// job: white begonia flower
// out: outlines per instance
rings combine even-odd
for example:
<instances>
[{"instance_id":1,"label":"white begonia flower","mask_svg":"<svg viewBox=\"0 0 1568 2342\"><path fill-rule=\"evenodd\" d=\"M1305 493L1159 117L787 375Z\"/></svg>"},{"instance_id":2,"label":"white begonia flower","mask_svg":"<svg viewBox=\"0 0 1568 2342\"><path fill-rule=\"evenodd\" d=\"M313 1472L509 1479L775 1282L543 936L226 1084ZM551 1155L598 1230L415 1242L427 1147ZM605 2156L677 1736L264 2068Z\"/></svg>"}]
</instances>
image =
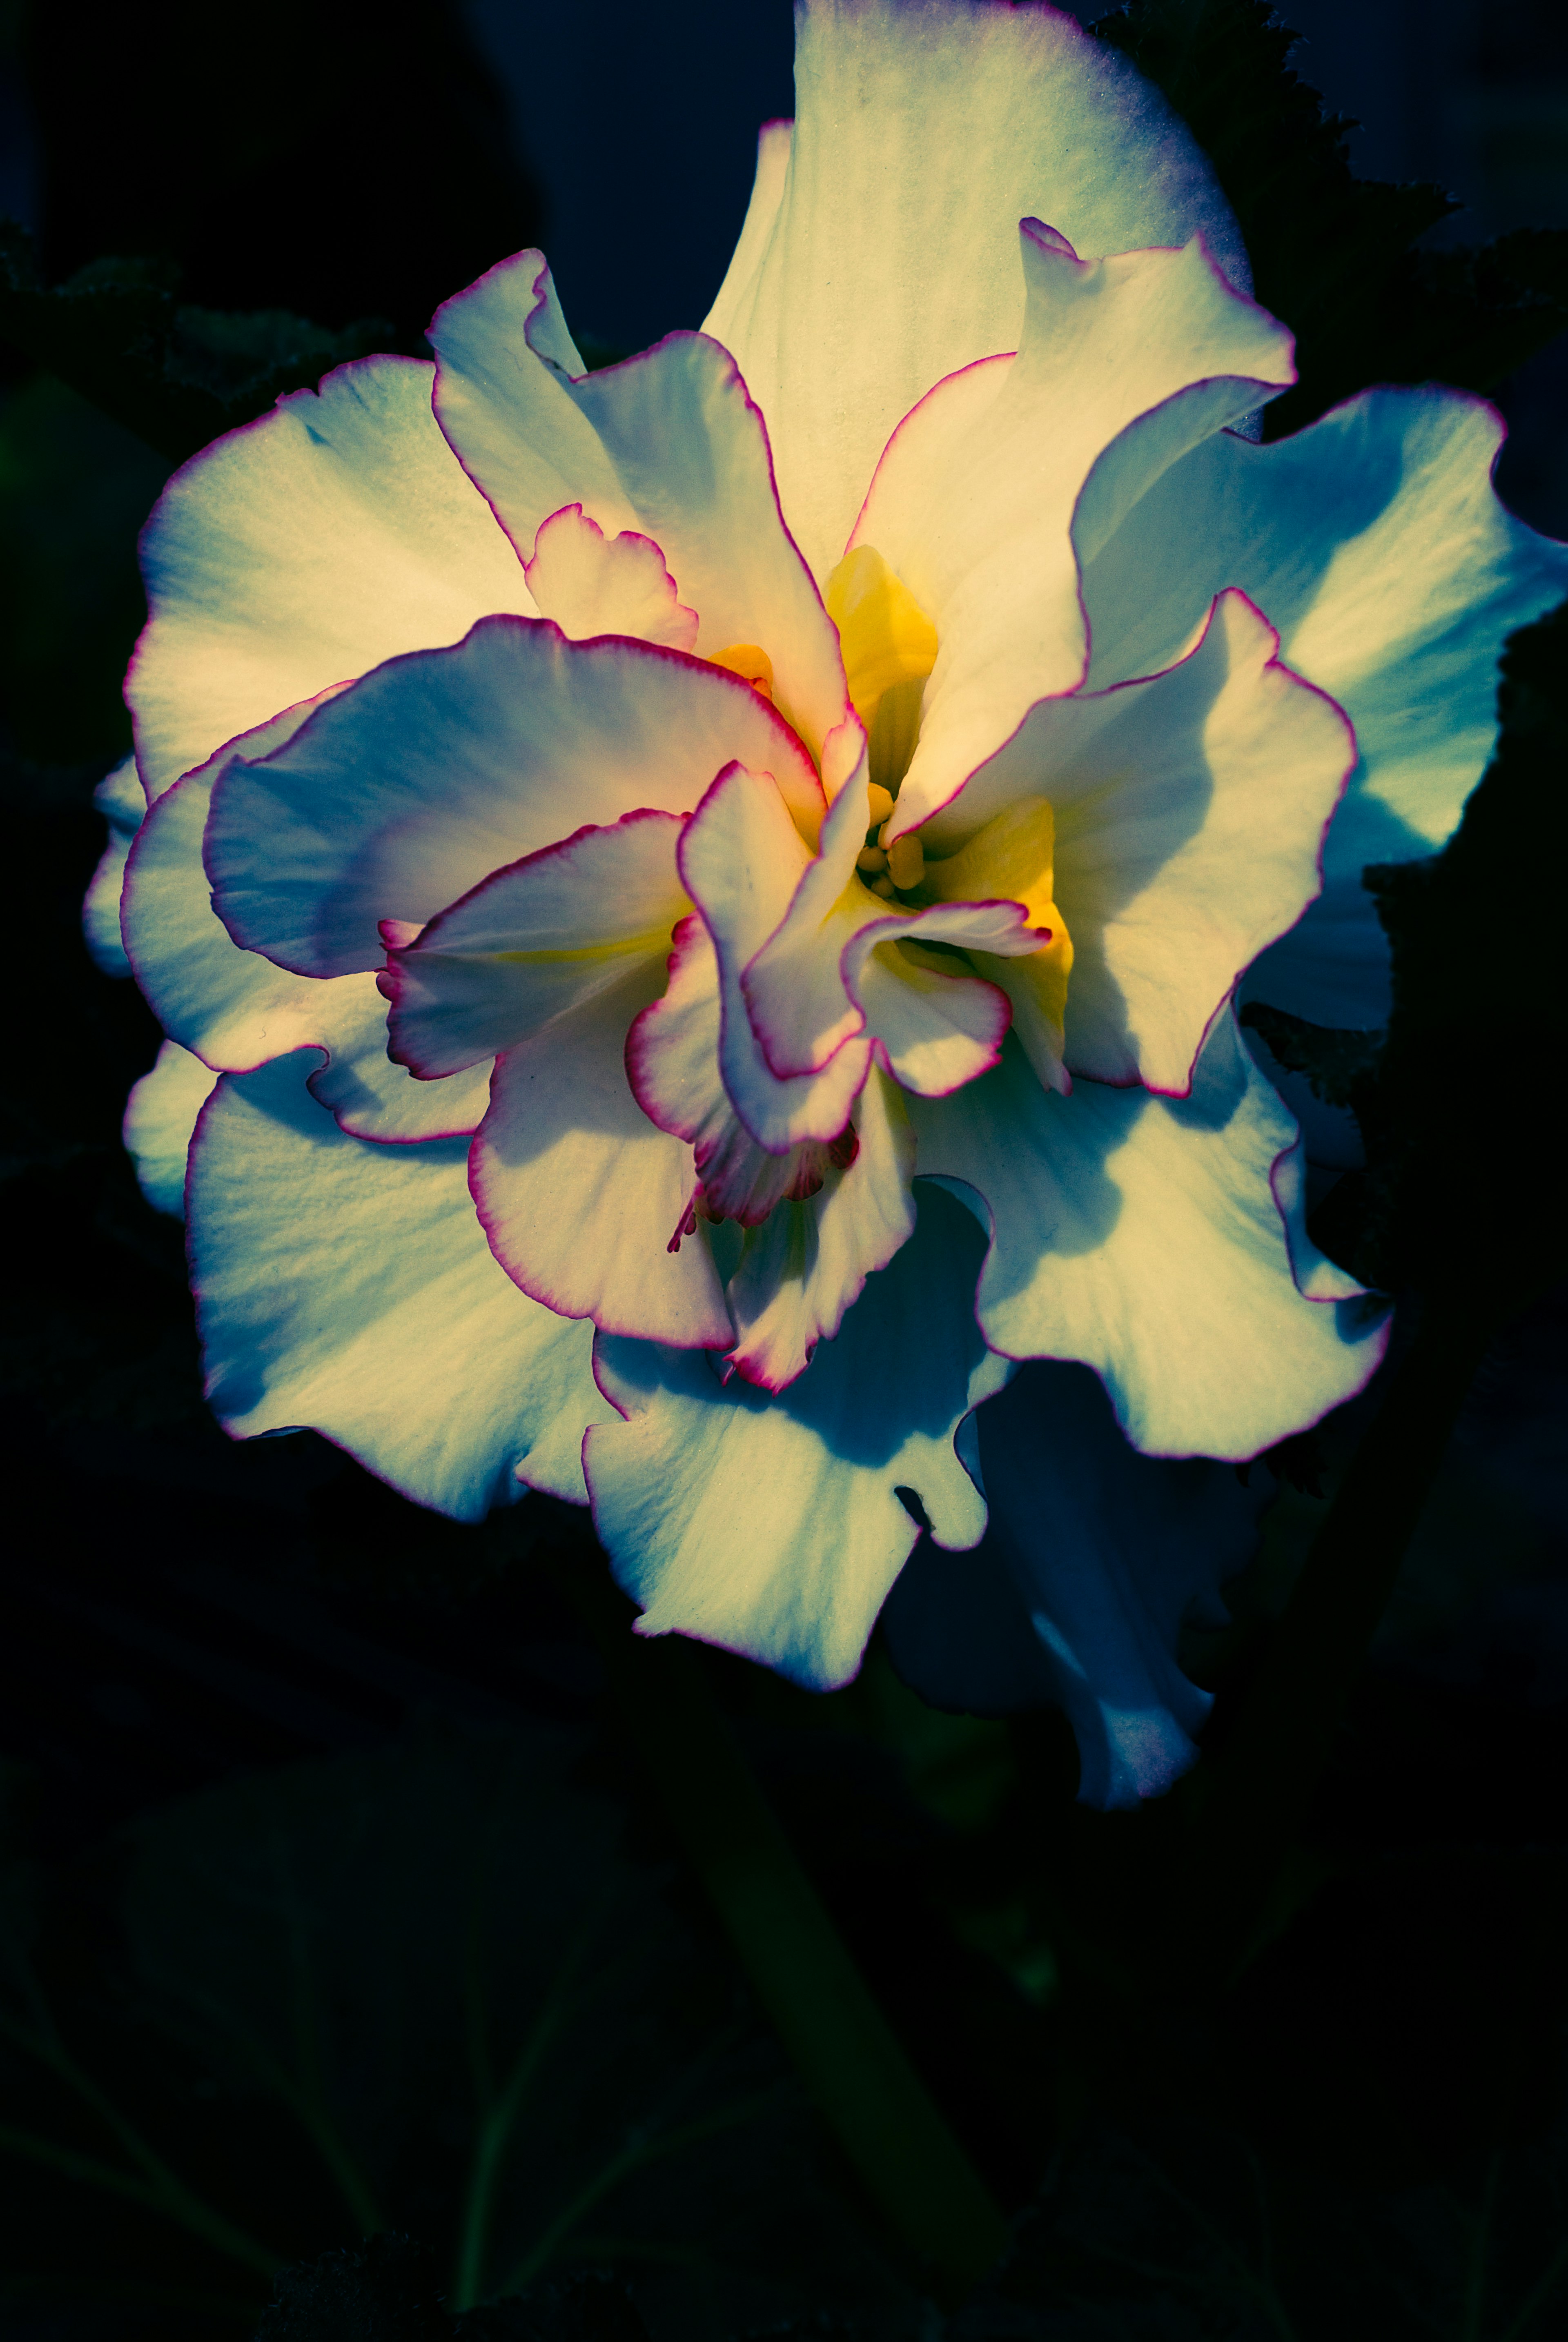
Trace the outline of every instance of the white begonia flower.
<instances>
[{"instance_id":1,"label":"white begonia flower","mask_svg":"<svg viewBox=\"0 0 1568 2342\"><path fill-rule=\"evenodd\" d=\"M1064 1404L1054 1471L993 1474L1028 1631L1086 1747L1085 1794L1124 1804L1181 1770L1203 1703L1167 1656L1188 1597L1207 1599L1255 1505L1228 1476L1158 1459L1252 1457L1360 1388L1382 1355L1383 1316L1305 1237L1297 1127L1238 1040L1231 995L1262 953L1272 1000L1327 1022L1374 1022L1384 964L1360 866L1442 842L1486 760L1497 648L1568 586L1568 561L1495 504L1492 411L1446 391L1369 393L1277 446L1236 431L1293 377L1289 334L1250 300L1236 228L1188 135L1132 70L1053 11L955 0L809 0L800 13L797 123L767 126L742 241L706 328L588 375L537 253L506 261L437 313L435 362L360 360L208 449L171 481L143 541L152 616L128 685L149 811L129 855L123 930L137 976L179 1052L140 1086L135 1123L169 1139L156 1093L221 1074L197 1121L186 1196L211 1401L236 1435L314 1424L412 1496L471 1519L524 1484L584 1500L648 1632L689 1631L823 1686L848 1677L924 1519L956 1572L986 1526L973 1413L1024 1358L1084 1361L1115 1411ZM1121 1507L1142 1544L1136 1570L1099 1550L1117 1507L1047 1496L1081 1446L1086 1472L1182 1493Z\"/></svg>"}]
</instances>

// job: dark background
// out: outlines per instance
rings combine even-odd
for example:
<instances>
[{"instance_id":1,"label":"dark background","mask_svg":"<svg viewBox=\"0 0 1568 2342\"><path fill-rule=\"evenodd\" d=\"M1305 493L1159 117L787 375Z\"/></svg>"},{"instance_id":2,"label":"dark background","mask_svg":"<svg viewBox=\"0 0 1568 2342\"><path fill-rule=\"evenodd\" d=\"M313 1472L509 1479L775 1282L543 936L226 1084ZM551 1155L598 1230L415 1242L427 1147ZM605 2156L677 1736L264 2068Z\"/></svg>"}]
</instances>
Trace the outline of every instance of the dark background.
<instances>
[{"instance_id":1,"label":"dark background","mask_svg":"<svg viewBox=\"0 0 1568 2342\"><path fill-rule=\"evenodd\" d=\"M77 940L77 905L104 837L90 790L129 744L118 684L140 617L134 537L169 466L146 443L15 352L0 354L0 676L10 955L26 1000L7 1047L5 1646L0 1661L0 2334L21 2342L134 2342L253 2331L266 2280L145 2192L124 2126L286 2262L388 2226L414 2233L447 2284L484 2085L474 2066L474 2008L488 2006L504 2067L584 1912L596 1990L559 2037L510 2148L491 2284L610 2166L634 2125L664 2140L739 2105L761 2110L636 2167L565 2227L550 2267L614 2267L660 2342L776 2332L928 2334L930 2278L887 2237L804 2107L641 1781L566 1584L595 1565L577 1519L542 1501L470 1531L404 1505L314 1435L233 1447L203 1414L177 1227L144 1206L116 1143L123 1097L158 1041L133 987L95 972ZM1308 1833L1280 1931L1217 2017L1162 2019L1115 2047L1062 1977L1083 1968L1063 1883L1087 1879L1130 1938L1158 1925L1116 1882L1136 1877L1141 1817L1084 1816L1059 1721L941 1718L904 1692L878 1650L850 1692L814 1702L733 1661L706 1662L715 1692L932 2088L1010 2212L1037 2204L1014 2297L970 2305L957 2334L1545 2337L1563 2314L1563 1765L1568 1750L1561 1304L1519 1321L1478 1383ZM105 256L156 255L199 307L289 310L414 351L434 303L524 242L544 244L578 336L613 352L701 321L744 211L757 122L791 109L789 7L564 8L285 1L231 27L196 5L22 7L0 7L0 205L35 232L49 284ZM1554 6L1302 2L1297 67L1350 115L1362 174L1437 179L1467 205L1433 244L1568 223L1568 32ZM1568 535L1563 358L1548 351L1506 387L1505 495L1535 525ZM1201 1678L1223 1683L1277 1602L1323 1500L1288 1493L1226 1636L1188 1654Z\"/></svg>"}]
</instances>

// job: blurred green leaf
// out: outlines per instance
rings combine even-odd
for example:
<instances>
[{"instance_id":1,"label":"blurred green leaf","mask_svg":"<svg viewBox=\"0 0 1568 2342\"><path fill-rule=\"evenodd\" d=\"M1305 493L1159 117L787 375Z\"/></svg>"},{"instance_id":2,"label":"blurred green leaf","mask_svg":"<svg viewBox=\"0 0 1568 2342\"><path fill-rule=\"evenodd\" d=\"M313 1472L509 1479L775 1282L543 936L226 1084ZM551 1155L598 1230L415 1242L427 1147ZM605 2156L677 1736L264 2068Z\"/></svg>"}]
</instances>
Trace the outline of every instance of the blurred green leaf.
<instances>
[{"instance_id":1,"label":"blurred green leaf","mask_svg":"<svg viewBox=\"0 0 1568 2342\"><path fill-rule=\"evenodd\" d=\"M177 304L174 270L154 259L106 257L94 262L57 287L43 286L30 238L13 222L0 222L0 337L55 375L166 458L179 463L224 432L265 411L281 394L315 383L331 367L385 346L394 337L388 321L365 318L334 332L279 309L240 315Z\"/></svg>"}]
</instances>

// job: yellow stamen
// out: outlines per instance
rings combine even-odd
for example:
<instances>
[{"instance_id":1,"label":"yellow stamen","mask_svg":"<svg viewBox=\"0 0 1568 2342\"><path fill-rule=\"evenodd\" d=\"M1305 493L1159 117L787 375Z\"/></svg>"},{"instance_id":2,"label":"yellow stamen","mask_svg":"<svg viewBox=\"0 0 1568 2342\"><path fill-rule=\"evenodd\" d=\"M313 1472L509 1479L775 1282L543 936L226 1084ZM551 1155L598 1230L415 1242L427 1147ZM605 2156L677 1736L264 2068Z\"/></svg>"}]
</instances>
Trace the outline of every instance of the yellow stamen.
<instances>
[{"instance_id":1,"label":"yellow stamen","mask_svg":"<svg viewBox=\"0 0 1568 2342\"><path fill-rule=\"evenodd\" d=\"M908 891L919 886L924 874L924 845L914 834L905 834L894 841L886 849L888 872L895 888L901 891Z\"/></svg>"},{"instance_id":2,"label":"yellow stamen","mask_svg":"<svg viewBox=\"0 0 1568 2342\"><path fill-rule=\"evenodd\" d=\"M709 662L745 680L771 703L773 699L774 669L770 656L759 646L748 643L736 643L711 655Z\"/></svg>"},{"instance_id":3,"label":"yellow stamen","mask_svg":"<svg viewBox=\"0 0 1568 2342\"><path fill-rule=\"evenodd\" d=\"M930 865L925 874L928 889L937 899L972 901L1004 899L1023 904L1031 926L1058 929L1061 920L1054 904L1054 813L1050 802L1043 796L1028 796L1013 803L978 830L957 854Z\"/></svg>"},{"instance_id":4,"label":"yellow stamen","mask_svg":"<svg viewBox=\"0 0 1568 2342\"><path fill-rule=\"evenodd\" d=\"M983 826L955 856L925 866L925 890L933 899L947 901L1010 900L1023 904L1032 927L1049 931L1049 940L1024 958L989 961L984 972L996 976L1010 992L1025 988L1041 1015L1059 1037L1064 1029L1065 1001L1074 951L1064 919L1054 901L1054 812L1048 800L1034 796L1015 802Z\"/></svg>"},{"instance_id":5,"label":"yellow stamen","mask_svg":"<svg viewBox=\"0 0 1568 2342\"><path fill-rule=\"evenodd\" d=\"M827 610L838 631L850 696L861 721L870 731L882 695L899 685L924 681L934 666L938 646L935 628L882 555L869 545L861 545L839 562L828 579L825 599Z\"/></svg>"},{"instance_id":6,"label":"yellow stamen","mask_svg":"<svg viewBox=\"0 0 1568 2342\"><path fill-rule=\"evenodd\" d=\"M856 866L863 874L878 874L887 867L887 856L879 846L869 846L860 850L856 857Z\"/></svg>"},{"instance_id":7,"label":"yellow stamen","mask_svg":"<svg viewBox=\"0 0 1568 2342\"><path fill-rule=\"evenodd\" d=\"M891 879L885 874L874 877L870 882L870 890L885 900L894 900L895 896L895 889Z\"/></svg>"}]
</instances>

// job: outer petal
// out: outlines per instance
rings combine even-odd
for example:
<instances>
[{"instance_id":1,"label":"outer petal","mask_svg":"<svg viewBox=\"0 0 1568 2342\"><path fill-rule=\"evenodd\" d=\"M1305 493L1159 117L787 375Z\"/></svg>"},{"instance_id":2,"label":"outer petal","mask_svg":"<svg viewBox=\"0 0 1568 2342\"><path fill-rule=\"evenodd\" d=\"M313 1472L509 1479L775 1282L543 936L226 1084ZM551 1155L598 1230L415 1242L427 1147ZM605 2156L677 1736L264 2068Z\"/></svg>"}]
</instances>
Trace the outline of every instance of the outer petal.
<instances>
[{"instance_id":1,"label":"outer petal","mask_svg":"<svg viewBox=\"0 0 1568 2342\"><path fill-rule=\"evenodd\" d=\"M423 925L494 871L557 842L585 824L612 825L634 808L687 813L733 756L771 774L803 820L820 821L824 804L819 780L796 736L745 682L681 655L620 639L573 644L546 623L501 617L482 622L459 646L393 660L318 710L287 746L265 760L229 764L215 790L205 849L217 910L235 938L298 973L333 976L381 965L383 920Z\"/></svg>"},{"instance_id":2,"label":"outer petal","mask_svg":"<svg viewBox=\"0 0 1568 2342\"><path fill-rule=\"evenodd\" d=\"M1088 256L1183 242L1201 228L1234 283L1248 283L1240 235L1203 157L1157 93L1121 59L1050 7L1011 8L955 0L809 0L797 17L797 119L781 193L773 194L783 144L764 145L742 244L705 327L732 351L769 421L784 511L819 578L836 562L877 457L895 424L935 382L981 355L1017 347L1022 310L1014 235L1024 215L1048 218Z\"/></svg>"},{"instance_id":3,"label":"outer petal","mask_svg":"<svg viewBox=\"0 0 1568 2342\"><path fill-rule=\"evenodd\" d=\"M1263 948L1291 926L1317 889L1323 836L1355 760L1355 742L1339 708L1278 664L1276 635L1241 594L1228 593L1216 603L1200 644L1174 667L1144 682L1043 702L929 828L934 844L953 843L1018 798L1048 792L1055 812L1055 889L1075 952L1066 1003L1066 1064L1073 1073L1183 1096L1204 1035L1238 976Z\"/></svg>"},{"instance_id":4,"label":"outer petal","mask_svg":"<svg viewBox=\"0 0 1568 2342\"><path fill-rule=\"evenodd\" d=\"M750 1383L777 1392L794 1380L807 1366L820 1339L835 1336L847 1309L859 1298L870 1272L883 1268L914 1232L916 1218L912 1183L915 1157L914 1138L898 1089L875 1069L860 1095L855 1116L856 1153L847 1167L828 1169L820 1192L803 1202L780 1202L762 1226L751 1229L726 1293L739 1334L728 1359Z\"/></svg>"},{"instance_id":5,"label":"outer petal","mask_svg":"<svg viewBox=\"0 0 1568 2342\"><path fill-rule=\"evenodd\" d=\"M132 973L122 937L120 910L125 865L129 850L147 806L132 756L112 770L94 791L94 805L106 820L109 836L83 903L84 935L89 955L102 972L116 978Z\"/></svg>"},{"instance_id":6,"label":"outer petal","mask_svg":"<svg viewBox=\"0 0 1568 2342\"><path fill-rule=\"evenodd\" d=\"M399 652L459 640L480 616L496 611L534 612L516 554L451 455L431 413L432 368L410 358L374 357L335 369L317 392L301 391L196 455L170 480L143 535L141 551L151 615L126 682L143 780L153 797L236 735Z\"/></svg>"},{"instance_id":7,"label":"outer petal","mask_svg":"<svg viewBox=\"0 0 1568 2342\"><path fill-rule=\"evenodd\" d=\"M161 1045L153 1068L132 1086L122 1126L123 1142L133 1158L143 1194L155 1209L177 1218L184 1217L187 1156L196 1120L216 1080L216 1074L177 1043L165 1039Z\"/></svg>"},{"instance_id":8,"label":"outer petal","mask_svg":"<svg viewBox=\"0 0 1568 2342\"><path fill-rule=\"evenodd\" d=\"M1071 1717L1081 1753L1080 1798L1102 1808L1129 1807L1166 1788L1196 1756L1193 1742L1212 1700L1183 1676L1174 1658L1179 1628L1187 1618L1222 1623L1219 1584L1246 1564L1256 1546L1258 1514L1273 1492L1258 1476L1244 1488L1228 1464L1140 1456L1119 1432L1103 1386L1085 1367L1041 1360L1027 1366L976 1415L992 1523L974 1554L949 1556L923 1543L898 1580L882 1616L889 1651L901 1676L934 1706L996 1715L1052 1703Z\"/></svg>"},{"instance_id":9,"label":"outer petal","mask_svg":"<svg viewBox=\"0 0 1568 2342\"><path fill-rule=\"evenodd\" d=\"M470 1185L493 1251L522 1290L568 1317L591 1317L608 1331L685 1346L725 1347L733 1331L704 1228L683 1236L697 1177L691 1148L648 1120L631 1092L624 1064L627 1029L661 987L664 964L657 960L623 968L616 986L586 999L497 1061L489 1111L473 1146Z\"/></svg>"},{"instance_id":10,"label":"outer petal","mask_svg":"<svg viewBox=\"0 0 1568 2342\"><path fill-rule=\"evenodd\" d=\"M434 412L452 445L521 552L530 554L542 522L571 500L607 533L633 530L656 541L683 600L700 616L697 647L704 657L738 641L763 645L773 661L775 699L815 753L849 711L835 633L780 514L765 428L728 353L700 334L676 333L643 355L589 375L561 351L562 326L544 256L531 250L503 263L439 310L429 329L439 359Z\"/></svg>"},{"instance_id":11,"label":"outer petal","mask_svg":"<svg viewBox=\"0 0 1568 2342\"><path fill-rule=\"evenodd\" d=\"M1386 1338L1386 1314L1363 1299L1314 1304L1298 1293L1291 1261L1311 1290L1321 1258L1281 1206L1299 1211L1299 1195L1275 1192L1270 1177L1297 1143L1296 1127L1243 1047L1232 1018L1223 1019L1204 1051L1184 1101L1083 1082L1065 1098L1043 1089L1019 1053L1008 1048L999 1068L948 1102L913 1102L921 1173L954 1177L984 1199L994 1235L976 1303L987 1342L1009 1356L1082 1359L1104 1376L1123 1430L1144 1453L1247 1458L1312 1422L1362 1386L1378 1364Z\"/></svg>"},{"instance_id":12,"label":"outer petal","mask_svg":"<svg viewBox=\"0 0 1568 2342\"><path fill-rule=\"evenodd\" d=\"M293 736L319 700L284 712L181 779L148 809L126 866L123 930L138 982L165 1030L215 1070L245 1071L307 1044L320 1046L328 1060L311 1079L312 1089L354 1136L399 1141L473 1131L484 1113L489 1066L438 1087L416 1082L389 1059L386 1007L368 973L324 980L290 973L235 945L215 915L201 856L214 780L239 753L259 757Z\"/></svg>"},{"instance_id":13,"label":"outer petal","mask_svg":"<svg viewBox=\"0 0 1568 2342\"><path fill-rule=\"evenodd\" d=\"M1506 512L1490 485L1503 425L1490 405L1460 393L1433 387L1365 392L1291 439L1263 447L1223 435L1192 452L1153 487L1084 574L1095 652L1091 683L1106 683L1163 665L1190 640L1213 592L1241 586L1280 632L1282 659L1342 705L1355 728L1362 761L1327 837L1323 896L1253 973L1248 989L1316 1023L1352 1028L1379 1025L1389 1008L1387 946L1360 878L1366 863L1422 856L1443 845L1489 758L1495 731L1496 659L1506 636L1568 594L1568 548L1537 535Z\"/></svg>"},{"instance_id":14,"label":"outer petal","mask_svg":"<svg viewBox=\"0 0 1568 2342\"><path fill-rule=\"evenodd\" d=\"M921 1191L919 1229L845 1316L836 1339L819 1347L809 1370L780 1396L768 1397L735 1377L724 1386L700 1356L599 1338L596 1371L628 1420L592 1431L584 1449L596 1525L620 1581L644 1608L639 1632L679 1631L744 1652L812 1686L829 1687L853 1676L876 1612L918 1533L895 1490L917 1491L939 1543L973 1544L984 1528L984 1506L953 1449L955 1426L1007 1370L984 1352L968 1303L979 1251L971 1226L941 1194Z\"/></svg>"},{"instance_id":15,"label":"outer petal","mask_svg":"<svg viewBox=\"0 0 1568 2342\"><path fill-rule=\"evenodd\" d=\"M892 435L850 541L877 548L935 626L941 647L924 695L920 737L899 797L892 835L915 826L950 799L976 765L998 747L1039 698L1075 688L1089 665L1088 634L1079 596L1078 563L1156 476L1197 442L1240 418L1293 378L1291 335L1263 310L1231 289L1197 239L1180 251L1148 250L1085 264L1051 230L1025 220L1021 239L1028 305L1017 358L973 367L936 386Z\"/></svg>"},{"instance_id":16,"label":"outer petal","mask_svg":"<svg viewBox=\"0 0 1568 2342\"><path fill-rule=\"evenodd\" d=\"M675 924L691 909L675 868L681 823L675 816L639 810L609 827L589 827L490 876L427 926L411 947L392 953L380 986L391 1001L391 1046L398 1060L429 1079L484 1062L624 979L638 962L663 965Z\"/></svg>"},{"instance_id":17,"label":"outer petal","mask_svg":"<svg viewBox=\"0 0 1568 2342\"><path fill-rule=\"evenodd\" d=\"M584 1427L607 1413L589 1376L589 1328L556 1316L520 1295L491 1256L466 1195L464 1143L445 1140L406 1149L372 1146L346 1136L305 1091L300 1063L283 1060L250 1075L225 1076L204 1110L194 1146L188 1194L191 1251L210 1403L235 1436L303 1426L317 1427L413 1499L469 1520L517 1496L515 1478L580 1501L578 1447Z\"/></svg>"}]
</instances>

